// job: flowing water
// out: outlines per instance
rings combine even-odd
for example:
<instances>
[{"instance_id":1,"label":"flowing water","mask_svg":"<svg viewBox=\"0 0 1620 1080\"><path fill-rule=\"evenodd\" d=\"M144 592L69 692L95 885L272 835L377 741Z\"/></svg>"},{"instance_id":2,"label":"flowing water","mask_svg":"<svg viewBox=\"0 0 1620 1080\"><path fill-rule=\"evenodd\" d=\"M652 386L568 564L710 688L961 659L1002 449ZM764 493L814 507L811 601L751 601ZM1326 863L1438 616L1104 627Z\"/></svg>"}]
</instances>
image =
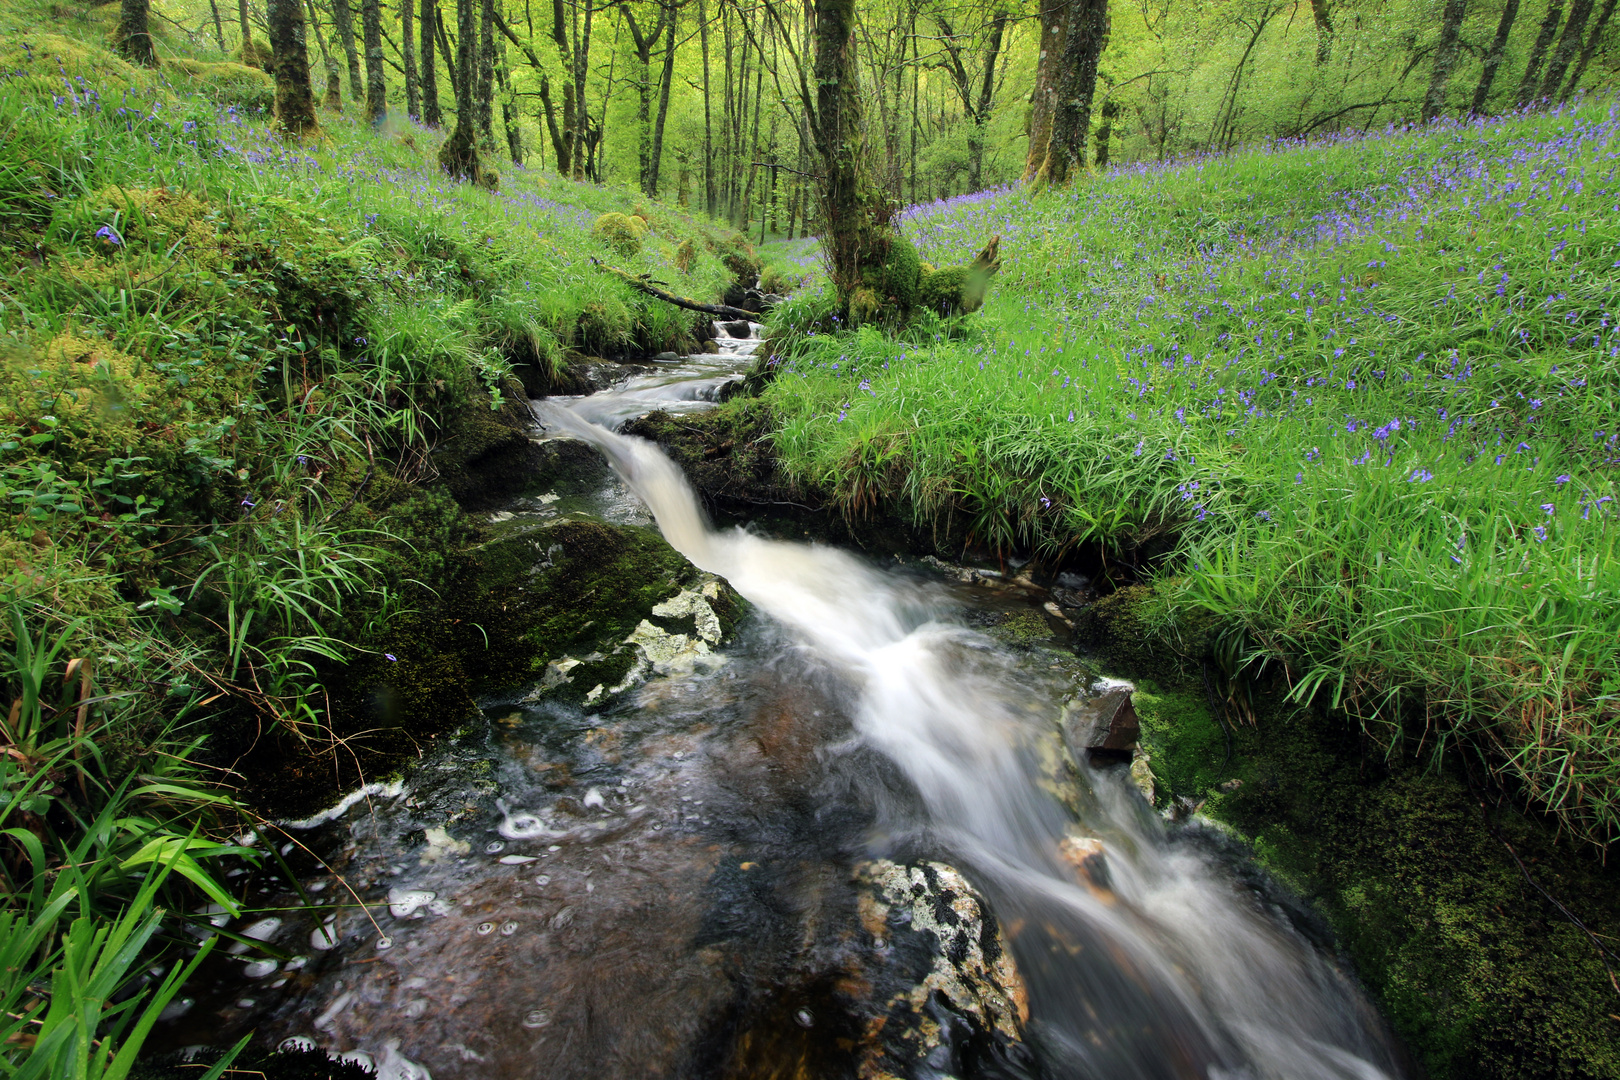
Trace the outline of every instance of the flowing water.
<instances>
[{"instance_id":1,"label":"flowing water","mask_svg":"<svg viewBox=\"0 0 1620 1080\"><path fill-rule=\"evenodd\" d=\"M839 550L709 527L684 476L657 448L595 424L646 410L647 395L692 402L724 375L711 368L570 402L536 404L543 425L598 446L674 547L755 605L729 648L652 679L624 703L595 716L533 698L495 706L490 724L429 759L402 788L373 787L358 802L298 825L288 858L319 852L324 869L299 875L314 912L253 933L287 957L250 965L172 1022L175 1041L213 1041L244 1026L365 1058L390 1080L426 1077L854 1076L848 1048L861 1038L838 1014L896 948L857 918L850 868L872 859L933 859L961 870L990 901L1027 992L1027 1054L984 1054L949 1045L917 1064L913 1076L1367 1080L1401 1075L1399 1050L1306 916L1248 866L1237 846L1210 826L1165 824L1120 769L1070 768L1067 804L1055 795L1049 748L1063 699L1085 683L1058 650L1011 653L966 625L976 607L1025 603L1012 591L978 596L904 572L884 570ZM1107 856L1078 873L1071 853L1078 835Z\"/></svg>"}]
</instances>

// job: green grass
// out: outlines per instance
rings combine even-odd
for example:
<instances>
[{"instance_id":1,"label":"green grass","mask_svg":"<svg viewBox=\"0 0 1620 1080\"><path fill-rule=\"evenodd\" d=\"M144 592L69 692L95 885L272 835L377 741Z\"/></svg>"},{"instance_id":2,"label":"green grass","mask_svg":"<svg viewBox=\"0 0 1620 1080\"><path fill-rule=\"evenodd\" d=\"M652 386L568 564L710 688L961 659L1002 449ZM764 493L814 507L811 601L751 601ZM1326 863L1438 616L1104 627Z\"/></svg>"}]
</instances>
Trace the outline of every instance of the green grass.
<instances>
[{"instance_id":1,"label":"green grass","mask_svg":"<svg viewBox=\"0 0 1620 1080\"><path fill-rule=\"evenodd\" d=\"M1602 845L1620 836L1620 586L1614 476L1620 450L1620 350L1614 292L1620 246L1614 103L1604 97L1565 111L1308 145L1283 145L1170 167L1122 169L1060 194L988 193L911 211L904 226L932 264L964 261L999 232L1004 266L984 311L952 325L930 321L896 332L825 333L826 293L798 296L772 317L780 373L766 397L782 421L776 447L795 475L833 491L851 513L895 501L923 521L952 517L992 550L1031 549L1054 562L1087 546L1155 581L1171 620L1214 615L1234 665L1261 654L1284 661L1296 695L1348 710L1381 739L1436 754L1462 737L1579 833Z\"/></svg>"}]
</instances>

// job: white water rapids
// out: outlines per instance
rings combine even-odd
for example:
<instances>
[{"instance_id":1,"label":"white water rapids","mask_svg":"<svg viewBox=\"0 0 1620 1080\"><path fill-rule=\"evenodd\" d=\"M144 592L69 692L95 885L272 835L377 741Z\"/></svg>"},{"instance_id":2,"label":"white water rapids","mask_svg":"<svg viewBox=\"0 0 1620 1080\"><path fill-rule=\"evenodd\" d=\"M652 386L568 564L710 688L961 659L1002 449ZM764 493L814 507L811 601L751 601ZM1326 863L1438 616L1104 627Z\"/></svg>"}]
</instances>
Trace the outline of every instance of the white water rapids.
<instances>
[{"instance_id":1,"label":"white water rapids","mask_svg":"<svg viewBox=\"0 0 1620 1080\"><path fill-rule=\"evenodd\" d=\"M982 661L984 641L966 630L935 619L915 585L832 548L765 539L741 530L713 531L681 471L651 443L609 432L562 407L536 403L540 419L598 447L654 515L667 541L699 567L722 576L743 596L782 624L856 689L858 736L897 764L925 803L930 833L986 892L1004 928L1030 994L1032 1032L1050 1075L1107 1078L1207 1078L1211 1080L1370 1080L1401 1075L1399 1056L1375 1011L1338 967L1197 846L1170 843L1163 824L1120 776L1087 770L1094 797L1084 824L1106 840L1111 891L1084 889L1057 851L1070 817L1056 799L1040 789L1019 735L1029 720L1004 667Z\"/></svg>"}]
</instances>

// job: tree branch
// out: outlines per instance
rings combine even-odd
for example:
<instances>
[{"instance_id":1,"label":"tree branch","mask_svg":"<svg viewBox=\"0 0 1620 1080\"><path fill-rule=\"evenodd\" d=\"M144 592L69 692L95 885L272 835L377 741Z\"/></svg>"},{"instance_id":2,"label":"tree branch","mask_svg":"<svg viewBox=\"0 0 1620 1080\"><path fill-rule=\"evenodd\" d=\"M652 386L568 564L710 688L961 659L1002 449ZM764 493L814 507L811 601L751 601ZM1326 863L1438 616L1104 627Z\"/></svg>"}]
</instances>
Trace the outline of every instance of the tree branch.
<instances>
[{"instance_id":1,"label":"tree branch","mask_svg":"<svg viewBox=\"0 0 1620 1080\"><path fill-rule=\"evenodd\" d=\"M708 304L675 295L658 288L647 280L601 262L593 257L591 261L596 267L617 277L637 291L682 308L734 320L754 321L759 314L723 304Z\"/></svg>"}]
</instances>

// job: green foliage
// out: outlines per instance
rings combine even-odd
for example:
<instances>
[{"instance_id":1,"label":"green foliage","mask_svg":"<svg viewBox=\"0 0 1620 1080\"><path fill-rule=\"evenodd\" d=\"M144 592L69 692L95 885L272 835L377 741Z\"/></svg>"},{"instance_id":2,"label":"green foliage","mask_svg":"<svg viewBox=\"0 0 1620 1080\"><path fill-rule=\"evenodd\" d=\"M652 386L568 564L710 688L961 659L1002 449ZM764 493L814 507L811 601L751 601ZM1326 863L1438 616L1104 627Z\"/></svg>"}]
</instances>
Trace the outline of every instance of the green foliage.
<instances>
[{"instance_id":1,"label":"green foliage","mask_svg":"<svg viewBox=\"0 0 1620 1080\"><path fill-rule=\"evenodd\" d=\"M1261 152L1098 180L1076 193L998 195L910 217L906 228L932 262L964 261L989 232L1005 236L1003 268L980 316L957 327L915 324L893 334L827 335L796 301L771 316L771 337L782 362L766 397L783 424L775 444L794 475L835 492L849 508L879 500L906 507L919 523L964 519L979 543L1057 558L1084 547L1101 548L1120 584L1166 568L1165 604L1184 617L1237 625L1250 651L1285 663L1297 695L1350 710L1378 742L1397 749L1411 714L1430 719L1430 753L1466 738L1531 797L1598 844L1620 835L1620 714L1601 680L1615 668L1620 618L1614 463L1620 456L1614 299L1620 235L1607 202L1609 103L1591 102L1565 114Z\"/></svg>"},{"instance_id":2,"label":"green foliage","mask_svg":"<svg viewBox=\"0 0 1620 1080\"><path fill-rule=\"evenodd\" d=\"M646 234L646 221L640 217L614 212L599 216L592 228L593 237L624 257L634 256L641 251L643 238Z\"/></svg>"}]
</instances>

